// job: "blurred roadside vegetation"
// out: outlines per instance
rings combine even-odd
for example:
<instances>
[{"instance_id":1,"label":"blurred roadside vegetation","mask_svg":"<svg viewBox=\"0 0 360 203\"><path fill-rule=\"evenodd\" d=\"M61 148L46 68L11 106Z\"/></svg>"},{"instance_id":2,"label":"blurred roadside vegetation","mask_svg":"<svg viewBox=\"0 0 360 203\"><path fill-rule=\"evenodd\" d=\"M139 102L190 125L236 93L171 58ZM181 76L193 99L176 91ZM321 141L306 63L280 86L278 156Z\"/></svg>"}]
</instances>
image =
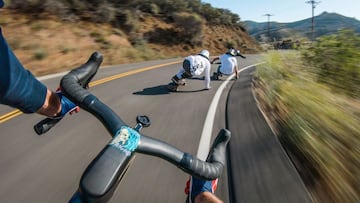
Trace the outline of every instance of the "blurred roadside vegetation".
<instances>
[{"instance_id":1,"label":"blurred roadside vegetation","mask_svg":"<svg viewBox=\"0 0 360 203\"><path fill-rule=\"evenodd\" d=\"M360 36L353 31L349 30L343 30L336 34L321 37L316 44L305 52L303 54L308 64L312 67L314 72L317 76L317 80L320 82L330 86L336 91L340 93L344 93L355 98L360 99Z\"/></svg>"},{"instance_id":2,"label":"blurred roadside vegetation","mask_svg":"<svg viewBox=\"0 0 360 203\"><path fill-rule=\"evenodd\" d=\"M279 139L293 160L309 190L317 202L354 203L360 201L360 36L349 30L343 30L336 34L320 38L312 46L299 51L288 51L270 52L264 56L266 63L257 69L254 81L256 92L263 110L269 117Z\"/></svg>"}]
</instances>

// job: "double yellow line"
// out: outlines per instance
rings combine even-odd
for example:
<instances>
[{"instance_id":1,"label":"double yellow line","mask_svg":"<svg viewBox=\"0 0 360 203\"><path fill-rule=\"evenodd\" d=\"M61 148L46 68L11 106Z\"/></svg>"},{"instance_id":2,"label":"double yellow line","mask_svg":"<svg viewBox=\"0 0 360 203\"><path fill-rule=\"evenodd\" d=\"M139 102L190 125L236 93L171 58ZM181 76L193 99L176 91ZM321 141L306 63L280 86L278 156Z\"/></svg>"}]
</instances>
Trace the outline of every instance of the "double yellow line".
<instances>
[{"instance_id":1,"label":"double yellow line","mask_svg":"<svg viewBox=\"0 0 360 203\"><path fill-rule=\"evenodd\" d=\"M0 116L0 123L2 123L13 118L22 114L22 113L21 111L17 109L17 110L12 111L4 115Z\"/></svg>"},{"instance_id":2,"label":"double yellow line","mask_svg":"<svg viewBox=\"0 0 360 203\"><path fill-rule=\"evenodd\" d=\"M179 61L174 61L176 62L171 62L163 64L151 66L134 70L118 74L94 81L89 83L89 87L92 87L98 85L114 80L131 75L146 71L150 70L167 66L175 64L181 62ZM0 124L5 122L13 118L22 114L24 114L19 110L14 110L4 115L0 116Z\"/></svg>"}]
</instances>

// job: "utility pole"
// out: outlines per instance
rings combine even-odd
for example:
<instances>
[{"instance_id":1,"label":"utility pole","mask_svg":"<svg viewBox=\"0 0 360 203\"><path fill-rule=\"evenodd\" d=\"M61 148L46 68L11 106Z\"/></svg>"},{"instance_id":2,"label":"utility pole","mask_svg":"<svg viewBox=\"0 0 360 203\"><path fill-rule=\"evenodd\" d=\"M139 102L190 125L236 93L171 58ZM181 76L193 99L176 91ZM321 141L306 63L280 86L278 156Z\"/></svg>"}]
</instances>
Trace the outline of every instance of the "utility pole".
<instances>
[{"instance_id":1,"label":"utility pole","mask_svg":"<svg viewBox=\"0 0 360 203\"><path fill-rule=\"evenodd\" d=\"M274 15L270 14L266 14L263 16L267 16L267 28L268 38L271 39L270 36L270 17Z\"/></svg>"},{"instance_id":2,"label":"utility pole","mask_svg":"<svg viewBox=\"0 0 360 203\"><path fill-rule=\"evenodd\" d=\"M312 41L316 40L315 39L315 29L314 14L314 10L316 6L316 5L320 3L320 1L310 0L311 1L307 1L305 2L312 5Z\"/></svg>"}]
</instances>

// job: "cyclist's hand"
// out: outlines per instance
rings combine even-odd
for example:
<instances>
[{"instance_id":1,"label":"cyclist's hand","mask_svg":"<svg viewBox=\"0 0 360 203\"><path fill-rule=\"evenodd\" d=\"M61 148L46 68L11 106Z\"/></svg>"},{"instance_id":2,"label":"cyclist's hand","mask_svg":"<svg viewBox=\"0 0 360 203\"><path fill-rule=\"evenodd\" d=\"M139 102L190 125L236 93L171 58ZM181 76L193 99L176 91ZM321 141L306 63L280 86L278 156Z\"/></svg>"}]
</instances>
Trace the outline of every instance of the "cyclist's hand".
<instances>
[{"instance_id":1,"label":"cyclist's hand","mask_svg":"<svg viewBox=\"0 0 360 203\"><path fill-rule=\"evenodd\" d=\"M203 192L209 192L214 193L217 187L217 185L218 179L217 179L210 181L200 179L193 176L191 176L188 181L187 181L185 190L185 194L188 195L187 200L189 203L193 202L195 197L199 194Z\"/></svg>"},{"instance_id":2,"label":"cyclist's hand","mask_svg":"<svg viewBox=\"0 0 360 203\"><path fill-rule=\"evenodd\" d=\"M62 92L60 88L58 88L58 90L56 92L60 100L61 104L61 112L55 117L61 117L65 116L68 112L69 114L78 113L80 110L81 109L77 106L71 101L66 97L65 96Z\"/></svg>"}]
</instances>

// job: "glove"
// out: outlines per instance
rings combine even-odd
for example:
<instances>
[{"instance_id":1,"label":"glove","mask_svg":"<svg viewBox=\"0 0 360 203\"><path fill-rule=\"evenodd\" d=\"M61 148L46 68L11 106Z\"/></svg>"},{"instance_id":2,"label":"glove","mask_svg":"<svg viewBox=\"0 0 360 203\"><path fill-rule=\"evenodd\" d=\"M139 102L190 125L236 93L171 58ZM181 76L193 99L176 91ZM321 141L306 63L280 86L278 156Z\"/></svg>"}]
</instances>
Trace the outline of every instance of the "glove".
<instances>
[{"instance_id":1,"label":"glove","mask_svg":"<svg viewBox=\"0 0 360 203\"><path fill-rule=\"evenodd\" d=\"M80 108L71 101L62 93L61 89L58 89L56 92L60 100L61 104L61 112L55 117L62 117L66 115L68 112L69 114L78 113L80 110Z\"/></svg>"},{"instance_id":2,"label":"glove","mask_svg":"<svg viewBox=\"0 0 360 203\"><path fill-rule=\"evenodd\" d=\"M188 195L187 198L186 202L189 203L193 203L196 196L201 193L206 191L209 192L214 193L217 187L218 179L212 180L211 181L205 180L200 179L193 176L191 176L188 181L187 181L185 190L185 194Z\"/></svg>"}]
</instances>

